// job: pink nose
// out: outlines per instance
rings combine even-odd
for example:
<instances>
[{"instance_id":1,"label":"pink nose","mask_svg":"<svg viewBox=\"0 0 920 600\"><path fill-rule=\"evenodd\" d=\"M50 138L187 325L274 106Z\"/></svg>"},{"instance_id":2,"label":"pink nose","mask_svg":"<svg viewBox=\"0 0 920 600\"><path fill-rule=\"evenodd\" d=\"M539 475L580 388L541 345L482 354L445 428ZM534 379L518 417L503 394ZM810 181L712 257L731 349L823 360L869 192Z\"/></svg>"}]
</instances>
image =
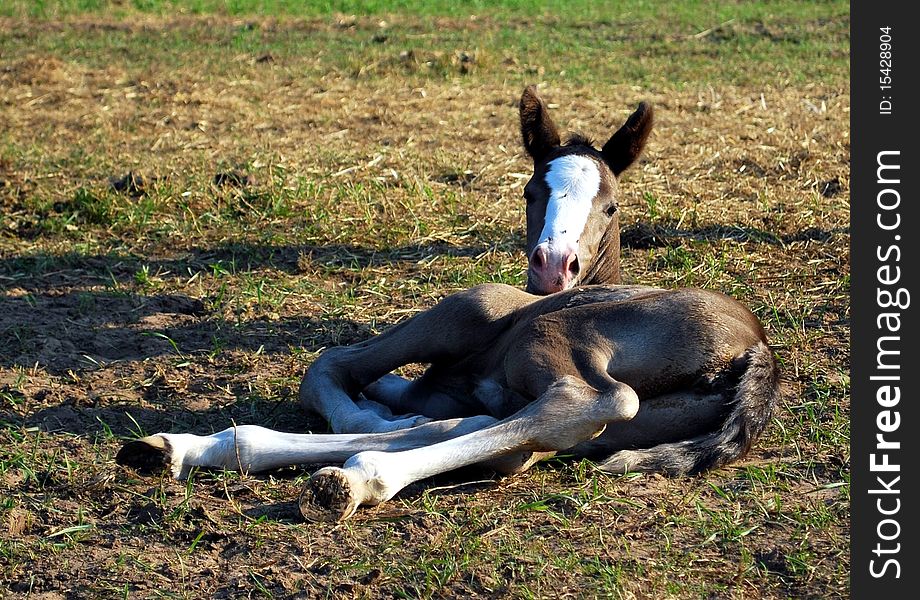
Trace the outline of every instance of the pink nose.
<instances>
[{"instance_id":1,"label":"pink nose","mask_svg":"<svg viewBox=\"0 0 920 600\"><path fill-rule=\"evenodd\" d=\"M528 289L537 294L548 294L558 292L568 288L579 271L579 266L576 251L570 247L560 251L551 250L544 244L540 244L535 249L530 258L530 267Z\"/></svg>"}]
</instances>

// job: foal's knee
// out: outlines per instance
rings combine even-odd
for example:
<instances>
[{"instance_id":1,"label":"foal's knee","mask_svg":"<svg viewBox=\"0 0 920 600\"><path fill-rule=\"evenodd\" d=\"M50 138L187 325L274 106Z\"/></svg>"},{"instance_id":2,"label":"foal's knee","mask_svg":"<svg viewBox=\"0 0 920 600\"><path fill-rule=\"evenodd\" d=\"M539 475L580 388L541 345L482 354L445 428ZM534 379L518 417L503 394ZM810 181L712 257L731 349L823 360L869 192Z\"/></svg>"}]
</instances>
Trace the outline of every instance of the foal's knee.
<instances>
[{"instance_id":1,"label":"foal's knee","mask_svg":"<svg viewBox=\"0 0 920 600\"><path fill-rule=\"evenodd\" d=\"M633 419L638 412L640 403L638 396L634 389L629 385L619 382L614 382L610 389L602 395L600 401L609 412L610 416L609 422L627 421Z\"/></svg>"},{"instance_id":2,"label":"foal's knee","mask_svg":"<svg viewBox=\"0 0 920 600\"><path fill-rule=\"evenodd\" d=\"M309 411L322 413L322 402L324 394L328 394L333 389L340 390L347 394L356 394L361 390L353 390L346 375L344 358L348 351L347 347L332 347L325 350L308 368L302 379L299 389L299 398L303 407Z\"/></svg>"}]
</instances>

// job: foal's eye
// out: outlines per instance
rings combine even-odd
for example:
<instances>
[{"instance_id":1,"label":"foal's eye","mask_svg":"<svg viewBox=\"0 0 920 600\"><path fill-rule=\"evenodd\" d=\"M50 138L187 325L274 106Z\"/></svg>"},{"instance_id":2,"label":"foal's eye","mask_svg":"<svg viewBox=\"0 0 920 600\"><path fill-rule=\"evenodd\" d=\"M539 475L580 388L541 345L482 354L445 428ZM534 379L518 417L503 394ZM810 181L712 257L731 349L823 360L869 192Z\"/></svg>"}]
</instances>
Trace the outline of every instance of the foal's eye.
<instances>
[{"instance_id":1,"label":"foal's eye","mask_svg":"<svg viewBox=\"0 0 920 600\"><path fill-rule=\"evenodd\" d=\"M614 216L613 215L617 210L617 205L613 203L610 204L606 206L605 206L603 210L606 216L610 217Z\"/></svg>"}]
</instances>

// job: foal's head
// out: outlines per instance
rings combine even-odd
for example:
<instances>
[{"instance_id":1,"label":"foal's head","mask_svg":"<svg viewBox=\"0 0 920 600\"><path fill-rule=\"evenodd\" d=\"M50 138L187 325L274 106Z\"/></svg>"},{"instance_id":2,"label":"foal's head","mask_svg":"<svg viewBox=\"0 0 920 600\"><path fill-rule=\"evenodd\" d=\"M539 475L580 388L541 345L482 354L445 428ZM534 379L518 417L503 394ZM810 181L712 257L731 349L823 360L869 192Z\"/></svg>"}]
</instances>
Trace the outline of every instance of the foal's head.
<instances>
[{"instance_id":1,"label":"foal's head","mask_svg":"<svg viewBox=\"0 0 920 600\"><path fill-rule=\"evenodd\" d=\"M529 262L527 292L544 295L560 291L582 284L619 283L619 226L617 213L619 200L617 177L640 156L653 125L653 110L643 101L620 129L598 150L584 137L574 136L562 145L558 131L534 86L524 89L520 105L521 129L525 148L534 161L534 174L525 187L524 194L527 204L527 250Z\"/></svg>"}]
</instances>

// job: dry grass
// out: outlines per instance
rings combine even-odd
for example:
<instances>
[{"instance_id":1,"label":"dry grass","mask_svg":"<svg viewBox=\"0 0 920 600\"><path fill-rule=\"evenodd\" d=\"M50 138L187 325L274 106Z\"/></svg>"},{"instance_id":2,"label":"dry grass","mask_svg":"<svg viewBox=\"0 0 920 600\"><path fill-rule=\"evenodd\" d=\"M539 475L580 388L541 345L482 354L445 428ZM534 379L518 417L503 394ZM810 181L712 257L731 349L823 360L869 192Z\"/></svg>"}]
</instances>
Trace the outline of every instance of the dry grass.
<instances>
[{"instance_id":1,"label":"dry grass","mask_svg":"<svg viewBox=\"0 0 920 600\"><path fill-rule=\"evenodd\" d=\"M75 40L94 45L112 30L198 32L202 39L231 36L246 23L222 17L173 21L147 16L112 22L87 16L65 21L0 21L0 32L40 40L30 52L0 53L0 205L0 479L10 492L0 500L0 579L5 593L58 597L397 596L834 597L848 594L849 103L843 59L834 77L810 84L714 82L600 85L548 77L540 87L562 126L601 138L614 130L641 98L653 102L660 117L646 157L624 178L624 271L630 281L667 286L700 286L727 291L752 307L765 324L787 378L786 400L754 452L739 464L699 478L605 477L585 463L556 461L504 480L474 469L413 485L392 501L337 527L299 524L293 500L309 468L256 476L198 471L188 483L140 478L112 463L121 440L146 431L217 431L236 421L295 431L325 431L323 422L298 410L294 390L304 369L324 347L362 339L456 291L482 281L523 282L521 188L531 168L519 148L515 103L525 79L539 80L541 72L482 52L473 73L461 73L464 59L447 46L345 70L324 53L302 56L284 49L296 21L259 22L265 52L204 46L197 60L179 60L154 47L147 63L117 60L118 49L82 54ZM51 35L70 39L69 51L55 47ZM139 56L145 48L129 44L122 51Z\"/></svg>"}]
</instances>

